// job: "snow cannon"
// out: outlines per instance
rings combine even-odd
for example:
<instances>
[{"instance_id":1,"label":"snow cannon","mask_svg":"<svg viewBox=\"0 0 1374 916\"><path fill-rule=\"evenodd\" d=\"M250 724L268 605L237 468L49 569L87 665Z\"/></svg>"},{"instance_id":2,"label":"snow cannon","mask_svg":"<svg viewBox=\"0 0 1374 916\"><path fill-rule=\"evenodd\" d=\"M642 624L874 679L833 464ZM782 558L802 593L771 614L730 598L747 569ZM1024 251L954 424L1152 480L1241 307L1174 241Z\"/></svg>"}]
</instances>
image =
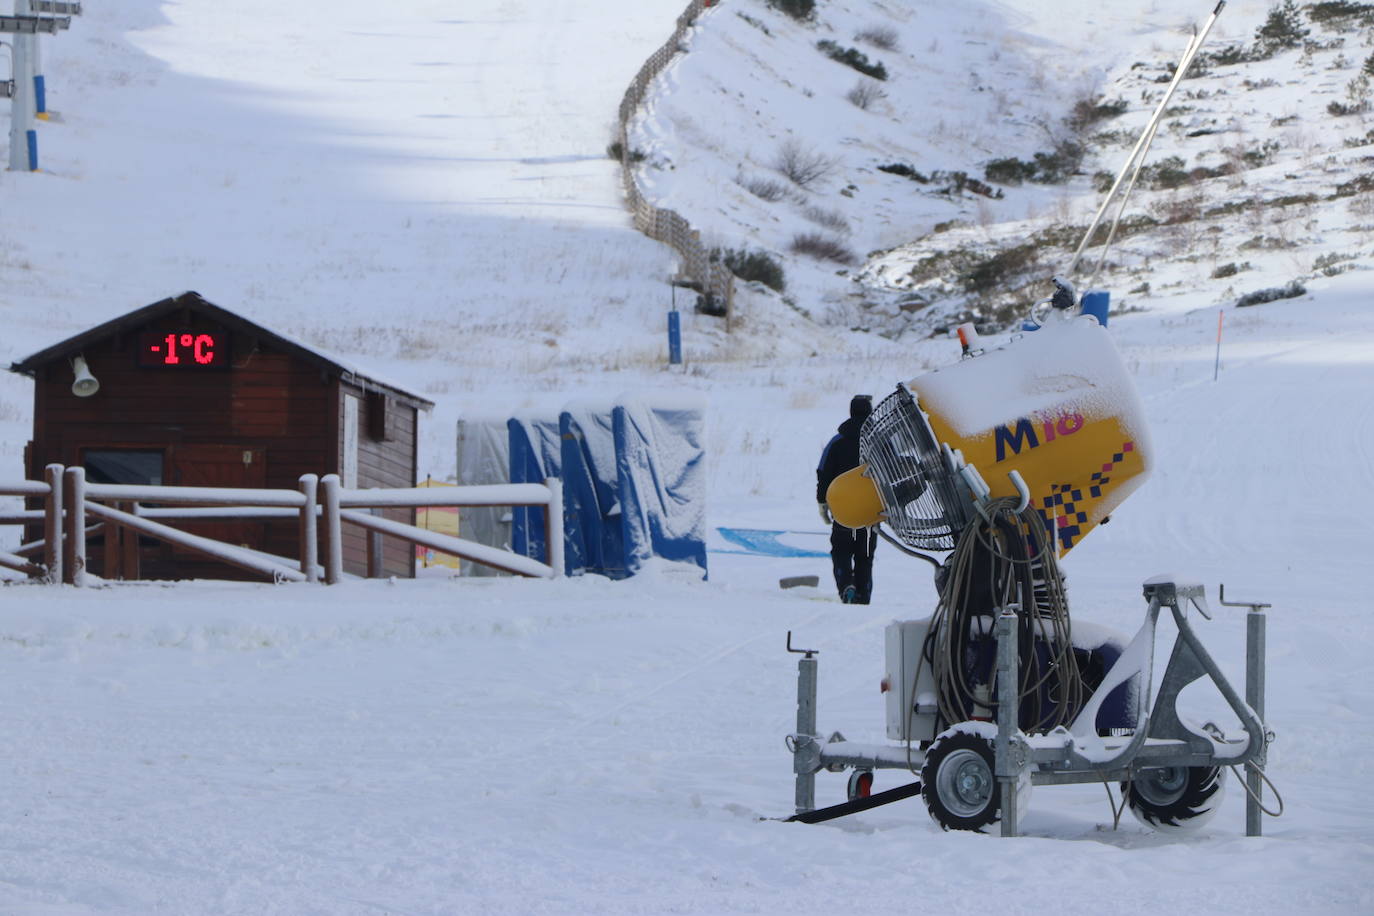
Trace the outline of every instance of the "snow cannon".
<instances>
[{"instance_id":1,"label":"snow cannon","mask_svg":"<svg viewBox=\"0 0 1374 916\"><path fill-rule=\"evenodd\" d=\"M1071 313L1078 300L1069 284L1056 280L1058 291L1036 328L995 349L984 349L970 327L961 334L962 360L905 382L877 405L860 430L860 466L833 481L825 495L836 522L853 527L873 526L894 548L934 565L937 597L927 615L888 624L881 679L887 743L851 742L836 730L825 740L817 725L817 649L799 649L798 667L796 731L787 736L795 782L796 813L788 820L815 823L920 795L929 814L942 829L983 831L999 824L1002 836L1017 836L1032 786L1117 782L1122 800L1113 818L1125 808L1156 831L1196 830L1218 813L1229 769L1246 767L1246 834L1259 835L1265 762L1272 733L1263 721L1264 603L1247 604L1246 697L1234 689L1192 628L1189 609L1210 620L1204 586L1193 580L1160 575L1144 581L1145 621L1133 638L1071 619L1059 560L1142 484L1149 474L1153 454L1141 402L1107 330L1092 316ZM1204 679L1217 689L1230 711L1221 719L1191 720L1179 702L1185 688ZM817 773L850 771L846 801L822 809L814 806ZM1162 675L1155 679L1157 624L1170 615L1175 641ZM918 781L874 792L874 774L881 768L915 773Z\"/></svg>"},{"instance_id":2,"label":"snow cannon","mask_svg":"<svg viewBox=\"0 0 1374 916\"><path fill-rule=\"evenodd\" d=\"M976 514L979 503L1008 496L1029 505L1040 515L1060 557L1069 551L1146 480L1151 466L1151 449L1142 406L1109 332L1090 316L1063 317L1053 312L1044 326L992 351L972 350L957 363L909 380L877 405L860 434L860 466L833 481L826 498L837 522L855 528L885 523L908 546L932 550L952 550L955 536Z\"/></svg>"}]
</instances>

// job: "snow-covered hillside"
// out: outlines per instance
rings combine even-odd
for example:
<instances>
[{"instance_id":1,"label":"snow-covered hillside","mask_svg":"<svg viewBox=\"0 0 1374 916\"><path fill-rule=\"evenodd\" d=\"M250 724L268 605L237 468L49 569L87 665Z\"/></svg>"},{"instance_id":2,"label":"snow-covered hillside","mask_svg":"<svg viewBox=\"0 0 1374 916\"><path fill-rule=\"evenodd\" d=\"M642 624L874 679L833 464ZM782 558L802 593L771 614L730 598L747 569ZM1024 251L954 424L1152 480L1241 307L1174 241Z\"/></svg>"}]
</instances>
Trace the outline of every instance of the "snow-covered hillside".
<instances>
[{"instance_id":1,"label":"snow-covered hillside","mask_svg":"<svg viewBox=\"0 0 1374 916\"><path fill-rule=\"evenodd\" d=\"M902 5L847 2L819 4L813 17L799 22L763 2L734 4L701 29L638 126L641 180L657 202L687 214L722 248L764 251L785 266L786 299L824 323L920 338L950 325L952 311L1003 328L1052 273L1065 272L1098 204L1095 173L1115 176L1155 107L1189 38L1212 9L1201 4ZM1110 287L1116 309L1172 310L1232 303L1243 294L1296 281L1320 289L1325 277L1371 258L1374 222L1370 82L1361 75L1374 48L1369 22L1358 16L1302 18L1307 38L1261 59L1219 64L1226 49L1252 50L1270 3L1227 3L1208 38L1206 51L1168 108L1104 272L1093 278L1100 249L1090 248L1074 280ZM828 42L860 56L859 66L883 67L880 80L827 57L817 45ZM1327 105L1360 106L1365 112L1333 116Z\"/></svg>"},{"instance_id":2,"label":"snow-covered hillside","mask_svg":"<svg viewBox=\"0 0 1374 916\"><path fill-rule=\"evenodd\" d=\"M1234 146L1245 170L1172 189L1136 191L1133 213L1200 208L1204 216L1123 237L1102 280L1121 307L1110 327L1142 394L1158 456L1155 476L1064 561L1075 618L1131 632L1141 619L1140 581L1163 571L1196 577L1236 598L1270 601L1268 719L1278 734L1268 768L1288 807L1259 840L1243 838L1243 794L1234 780L1219 818L1197 836L1165 837L1113 819L1102 787L1043 787L1034 792L1019 841L940 832L915 800L813 828L758 819L791 813L795 667L784 634L820 651L820 729L880 740L883 626L931 611L930 567L879 547L874 605L845 607L832 598L826 557L741 554L713 534L708 583L663 566L625 582L426 579L324 586L137 582L90 590L0 584L0 912L49 916L100 913L788 913L850 908L1028 912L1367 913L1374 907L1374 811L1359 764L1374 751L1374 634L1365 587L1374 503L1373 190L1332 196L1370 171L1369 114L1328 115L1374 47L1369 27L1342 34L1313 24L1311 39L1346 44L1225 67L1185 84L1150 159L1215 168ZM938 194L877 164L978 176L992 158L1033 158L1077 101L1125 99L1128 110L1093 129L1130 132L1142 125L1157 78L1213 4L1184 0L931 3L819 0L814 24L796 24L761 0L722 0L701 18L635 127L645 188L700 226L714 245L769 250L785 259L789 298L742 285L738 333L689 315L686 370L667 369L664 329L674 258L632 230L607 145L624 86L670 32L685 0L610 5L596 0L301 0L95 2L43 51L55 121L39 126L44 172L1 175L0 364L183 288L403 382L438 403L422 428L421 474L452 475L454 419L631 390L691 388L709 400L709 524L773 530L803 554L826 549L812 502L815 460L850 398L958 359L958 344L915 322L967 304L957 297L903 313L911 265L939 249L1025 238L1056 221L1085 224L1097 200L1091 172L1115 168L1126 147L1104 139L1068 184L1006 186L1001 199ZM815 190L766 203L739 184L765 177L786 137L837 163ZM17 478L31 422L29 380L0 378L0 478ZM820 267L785 252L792 236L838 215L845 245L872 262ZM824 38L886 62L885 96L864 111L845 98L859 77L814 48ZM1218 608L1197 627L1226 672L1243 669L1244 611ZM1208 48L1251 41L1269 5L1228 3ZM1237 310L1234 297L1299 279L1307 293ZM855 34L893 28L897 52L876 50ZM842 800L844 776L820 774L820 803ZM810 572L824 587L779 590L779 577ZM1219 307L1226 307L1219 376L1213 381ZM882 772L879 789L910 777Z\"/></svg>"}]
</instances>

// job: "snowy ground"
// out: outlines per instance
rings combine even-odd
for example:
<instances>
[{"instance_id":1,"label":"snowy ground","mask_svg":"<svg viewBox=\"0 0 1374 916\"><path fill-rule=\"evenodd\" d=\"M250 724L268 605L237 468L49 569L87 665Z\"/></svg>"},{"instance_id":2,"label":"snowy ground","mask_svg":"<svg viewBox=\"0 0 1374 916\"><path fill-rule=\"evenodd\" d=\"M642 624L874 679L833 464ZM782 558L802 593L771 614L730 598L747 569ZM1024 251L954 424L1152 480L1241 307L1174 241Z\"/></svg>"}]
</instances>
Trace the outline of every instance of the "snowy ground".
<instances>
[{"instance_id":1,"label":"snowy ground","mask_svg":"<svg viewBox=\"0 0 1374 916\"><path fill-rule=\"evenodd\" d=\"M713 537L709 583L661 567L627 582L422 579L322 587L211 583L118 585L101 589L0 586L0 914L779 913L846 909L1102 913L1367 913L1374 909L1374 807L1361 766L1374 752L1374 636L1365 584L1374 507L1374 325L1368 269L1320 277L1301 298L1227 312L1220 378L1212 381L1220 289L1187 281L1212 266L1152 254L1164 300L1111 322L1144 399L1158 456L1156 476L1065 560L1075 617L1131 632L1144 610L1138 583L1163 571L1206 581L1217 618L1197 626L1225 670L1241 677L1244 612L1216 607L1215 593L1270 602L1268 719L1278 733L1269 769L1288 807L1259 840L1243 838L1243 796L1234 780L1222 813L1201 835L1164 838L1126 819L1116 831L1101 787L1038 788L1018 840L941 833L915 800L813 828L758 819L790 813L795 664L783 638L820 650L820 728L880 739L883 625L930 611L929 568L880 547L874 605L840 606L826 588L779 590L780 576L827 572L825 559L743 556ZM42 128L45 174L0 176L6 206L0 363L15 360L110 317L188 287L270 326L342 351L441 402L427 424L421 474L449 475L456 416L650 387L691 387L710 396L710 524L798 531L788 542L823 549L811 502L814 459L854 390L876 393L958 355L950 340L902 343L796 322L776 298L746 293L748 335L728 339L705 318L690 323L686 373L661 370L669 256L629 230L604 146L623 86L670 31L681 1L647 0L608 13L596 0L469 0L458 14L435 0L372 4L130 0L91 7L45 50L53 103L66 120ZM1370 233L1344 203L1316 204L1301 248L1244 253L1265 281L1309 271L1316 253L1365 251ZM1157 0L1136 31L1110 29L1118 12L1088 25L1150 58L1168 56L1181 26L1211 9ZM960 26L1033 57L1048 28L1042 6L1006 2ZM28 381L0 380L0 477L16 478L30 422ZM853 22L900 14L904 6L855 0L832 4ZM724 22L769 15L761 3L727 0L706 21ZM1236 2L1230 35L1251 35L1264 7ZM1348 164L1317 155L1284 166L1302 179ZM729 66L728 45L695 48L686 60ZM821 775L821 803L843 799L843 776ZM695 85L685 64L674 69L674 93ZM843 95L851 76L811 88ZM1272 104L1297 105L1299 85Z\"/></svg>"}]
</instances>

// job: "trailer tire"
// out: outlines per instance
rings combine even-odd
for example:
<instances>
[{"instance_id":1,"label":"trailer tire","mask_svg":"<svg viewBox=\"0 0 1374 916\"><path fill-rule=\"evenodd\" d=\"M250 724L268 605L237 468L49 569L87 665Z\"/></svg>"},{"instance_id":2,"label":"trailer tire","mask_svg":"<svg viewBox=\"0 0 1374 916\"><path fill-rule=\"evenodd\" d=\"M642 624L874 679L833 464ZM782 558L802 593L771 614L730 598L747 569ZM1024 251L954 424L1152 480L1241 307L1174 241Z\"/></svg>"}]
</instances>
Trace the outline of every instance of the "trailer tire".
<instances>
[{"instance_id":1,"label":"trailer tire","mask_svg":"<svg viewBox=\"0 0 1374 916\"><path fill-rule=\"evenodd\" d=\"M1160 767L1139 770L1130 782L1121 785L1132 814L1145 826L1163 832L1185 832L1199 829L1213 818L1225 797L1226 771L1220 767Z\"/></svg>"},{"instance_id":2,"label":"trailer tire","mask_svg":"<svg viewBox=\"0 0 1374 916\"><path fill-rule=\"evenodd\" d=\"M994 769L994 750L987 738L965 731L950 730L937 737L927 751L921 772L922 796L931 817L945 830L962 830L981 831L1000 820L1001 793Z\"/></svg>"}]
</instances>

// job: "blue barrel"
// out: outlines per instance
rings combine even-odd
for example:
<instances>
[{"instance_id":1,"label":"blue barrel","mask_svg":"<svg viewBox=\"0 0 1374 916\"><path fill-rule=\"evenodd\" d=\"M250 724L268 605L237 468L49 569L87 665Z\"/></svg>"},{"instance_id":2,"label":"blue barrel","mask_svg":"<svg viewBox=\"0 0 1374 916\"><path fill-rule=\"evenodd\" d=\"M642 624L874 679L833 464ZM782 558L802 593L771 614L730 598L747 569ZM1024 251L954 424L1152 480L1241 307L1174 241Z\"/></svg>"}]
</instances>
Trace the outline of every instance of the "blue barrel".
<instances>
[{"instance_id":1,"label":"blue barrel","mask_svg":"<svg viewBox=\"0 0 1374 916\"><path fill-rule=\"evenodd\" d=\"M1091 315L1096 318L1100 325L1107 326L1109 309L1110 295L1108 290L1091 290L1084 293L1081 300L1080 314Z\"/></svg>"}]
</instances>

